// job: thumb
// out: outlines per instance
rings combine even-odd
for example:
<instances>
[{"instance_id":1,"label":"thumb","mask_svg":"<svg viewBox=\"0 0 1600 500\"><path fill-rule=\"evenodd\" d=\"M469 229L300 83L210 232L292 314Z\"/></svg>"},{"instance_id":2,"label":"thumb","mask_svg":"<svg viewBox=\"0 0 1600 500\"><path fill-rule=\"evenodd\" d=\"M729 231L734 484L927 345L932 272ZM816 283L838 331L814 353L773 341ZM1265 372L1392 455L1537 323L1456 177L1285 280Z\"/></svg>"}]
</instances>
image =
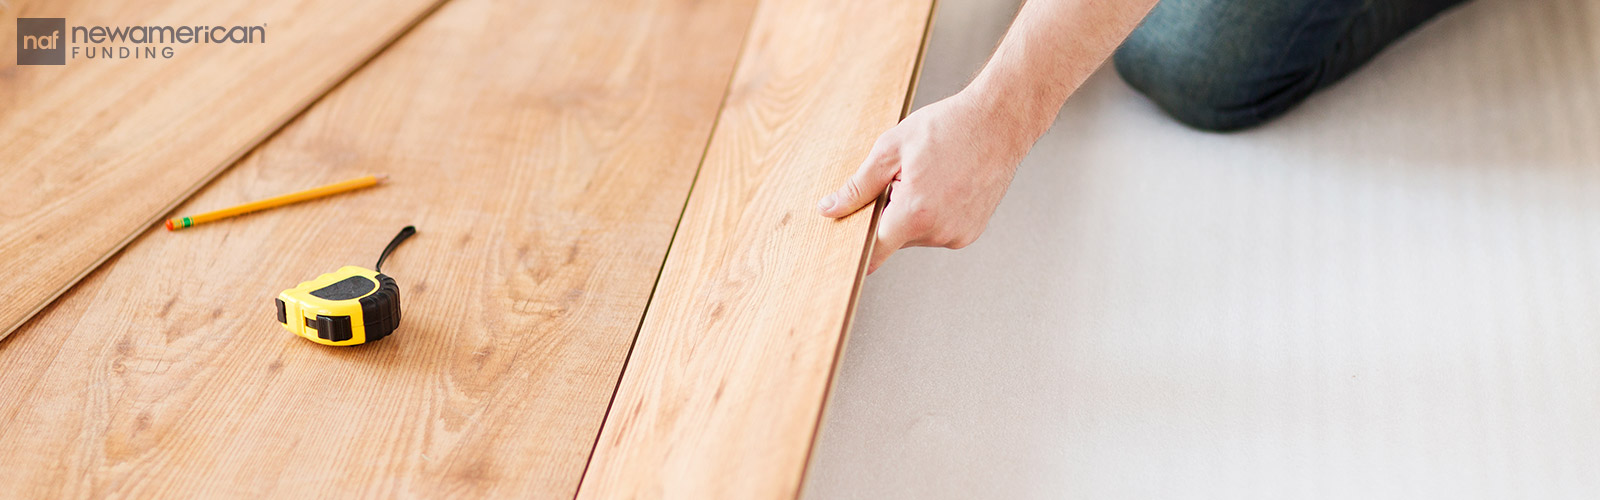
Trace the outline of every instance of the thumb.
<instances>
[{"instance_id":1,"label":"thumb","mask_svg":"<svg viewBox=\"0 0 1600 500\"><path fill-rule=\"evenodd\" d=\"M856 171L838 190L819 201L818 208L822 215L835 218L843 217L851 214L875 200L887 187L899 170L898 155L892 153L890 148L881 142L876 145Z\"/></svg>"}]
</instances>

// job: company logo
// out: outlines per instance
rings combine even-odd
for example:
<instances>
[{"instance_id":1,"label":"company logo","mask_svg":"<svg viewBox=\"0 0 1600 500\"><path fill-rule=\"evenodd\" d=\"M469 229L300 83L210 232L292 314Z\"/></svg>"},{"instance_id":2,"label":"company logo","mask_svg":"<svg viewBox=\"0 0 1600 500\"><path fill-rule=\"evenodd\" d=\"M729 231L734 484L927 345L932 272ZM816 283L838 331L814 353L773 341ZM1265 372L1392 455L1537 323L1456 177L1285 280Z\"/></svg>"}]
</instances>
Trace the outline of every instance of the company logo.
<instances>
[{"instance_id":1,"label":"company logo","mask_svg":"<svg viewBox=\"0 0 1600 500\"><path fill-rule=\"evenodd\" d=\"M176 53L175 45L202 44L250 44L266 42L266 25L236 26L195 25L189 26L75 26L68 29L65 18L17 18L17 65L65 65L68 59L171 59Z\"/></svg>"},{"instance_id":2,"label":"company logo","mask_svg":"<svg viewBox=\"0 0 1600 500\"><path fill-rule=\"evenodd\" d=\"M67 34L65 18L18 18L17 23L17 65L64 65L66 58L66 40Z\"/></svg>"}]
</instances>

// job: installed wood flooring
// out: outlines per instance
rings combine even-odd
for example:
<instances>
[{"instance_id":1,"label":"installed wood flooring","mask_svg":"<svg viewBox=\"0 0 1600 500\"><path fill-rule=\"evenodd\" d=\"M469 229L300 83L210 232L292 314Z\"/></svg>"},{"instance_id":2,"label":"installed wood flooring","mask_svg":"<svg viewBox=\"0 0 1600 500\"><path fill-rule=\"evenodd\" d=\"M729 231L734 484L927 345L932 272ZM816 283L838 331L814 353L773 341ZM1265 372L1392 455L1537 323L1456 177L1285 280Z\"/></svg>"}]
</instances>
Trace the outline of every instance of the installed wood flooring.
<instances>
[{"instance_id":1,"label":"installed wood flooring","mask_svg":"<svg viewBox=\"0 0 1600 500\"><path fill-rule=\"evenodd\" d=\"M899 121L911 84L920 51L932 2L871 3L852 0L769 0L762 4L730 94L641 330L579 497L586 498L788 498L796 495L855 297L873 216L869 209L837 221L816 216L815 201L841 184L854 170L879 133Z\"/></svg>"},{"instance_id":2,"label":"installed wood flooring","mask_svg":"<svg viewBox=\"0 0 1600 500\"><path fill-rule=\"evenodd\" d=\"M812 213L813 201L847 175L877 135L902 114L932 6L925 2L854 2L619 0L568 3L451 0L171 214L162 210L184 198L182 189L117 208L140 174L166 170L145 155L113 163L84 152L57 153L118 180L55 208L66 223L93 220L104 250L61 239L75 255L64 259L25 239L6 240L5 267L58 258L48 276L64 283L89 275L0 345L0 482L13 497L420 496L767 498L795 496L854 299L872 212L833 222ZM369 265L396 230L411 223L420 230L384 266L400 282L405 321L396 335L370 345L332 349L292 336L276 325L271 302L278 291L345 264ZM389 173L392 181L376 188L169 233L146 228L151 219L212 209L367 173ZM75 127L116 127L119 120L88 117L54 127L6 121L32 139L7 138L13 148L63 139ZM22 156L0 176L0 191L10 193L50 171L39 157ZM50 286L39 285L9 309L19 318L49 302ZM65 67L10 67L12 76L80 70L77 62ZM170 133L192 139L222 132L186 123ZM187 176L190 190L214 173L196 159ZM129 233L137 238L96 270L94 252L109 253ZM223 94L224 112L262 104ZM33 107L9 91L2 102L19 110ZM6 282L35 284L36 276L18 270ZM252 136L267 137L277 125L261 119ZM145 147L196 152L190 142ZM47 15L24 6L17 15Z\"/></svg>"},{"instance_id":3,"label":"installed wood flooring","mask_svg":"<svg viewBox=\"0 0 1600 500\"><path fill-rule=\"evenodd\" d=\"M4 338L36 312L310 104L438 5L441 0L308 0L273 2L186 0L155 2L92 0L43 1L15 0L0 4L0 11L12 18L65 18L67 27L186 24L265 26L262 44L175 44L172 59L104 59L68 58L66 66L6 66L0 69L0 201L0 272L7 277L0 289L0 338ZM15 55L18 39L7 30L0 38L0 54ZM64 32L61 43L72 45ZM18 26L7 18L7 29Z\"/></svg>"}]
</instances>

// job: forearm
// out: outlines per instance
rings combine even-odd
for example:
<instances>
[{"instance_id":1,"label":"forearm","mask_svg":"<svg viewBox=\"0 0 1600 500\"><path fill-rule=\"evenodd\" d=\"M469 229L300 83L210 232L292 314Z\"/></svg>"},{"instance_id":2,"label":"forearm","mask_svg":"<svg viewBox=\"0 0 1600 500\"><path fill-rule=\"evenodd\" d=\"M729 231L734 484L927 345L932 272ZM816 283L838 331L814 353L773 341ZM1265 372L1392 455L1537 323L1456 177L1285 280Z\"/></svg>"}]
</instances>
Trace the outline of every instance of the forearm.
<instances>
[{"instance_id":1,"label":"forearm","mask_svg":"<svg viewBox=\"0 0 1600 500\"><path fill-rule=\"evenodd\" d=\"M1015 147L1028 148L1048 129L1066 99L1106 60L1155 4L1157 0L1029 0L1022 8L1012 26L985 67L961 94L991 115L995 133Z\"/></svg>"}]
</instances>

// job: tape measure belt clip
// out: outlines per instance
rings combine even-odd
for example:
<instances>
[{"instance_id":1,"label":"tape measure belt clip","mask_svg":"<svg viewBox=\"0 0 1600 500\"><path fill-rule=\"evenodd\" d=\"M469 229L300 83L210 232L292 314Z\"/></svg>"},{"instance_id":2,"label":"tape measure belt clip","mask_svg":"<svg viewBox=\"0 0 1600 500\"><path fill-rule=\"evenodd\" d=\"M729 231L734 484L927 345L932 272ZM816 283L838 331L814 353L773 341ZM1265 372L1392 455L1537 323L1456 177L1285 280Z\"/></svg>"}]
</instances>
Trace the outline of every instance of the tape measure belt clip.
<instances>
[{"instance_id":1,"label":"tape measure belt clip","mask_svg":"<svg viewBox=\"0 0 1600 500\"><path fill-rule=\"evenodd\" d=\"M336 342L351 340L354 336L350 324L350 318L346 316L333 316L317 315L315 319L309 318L304 319L306 326L315 330L319 338Z\"/></svg>"}]
</instances>

